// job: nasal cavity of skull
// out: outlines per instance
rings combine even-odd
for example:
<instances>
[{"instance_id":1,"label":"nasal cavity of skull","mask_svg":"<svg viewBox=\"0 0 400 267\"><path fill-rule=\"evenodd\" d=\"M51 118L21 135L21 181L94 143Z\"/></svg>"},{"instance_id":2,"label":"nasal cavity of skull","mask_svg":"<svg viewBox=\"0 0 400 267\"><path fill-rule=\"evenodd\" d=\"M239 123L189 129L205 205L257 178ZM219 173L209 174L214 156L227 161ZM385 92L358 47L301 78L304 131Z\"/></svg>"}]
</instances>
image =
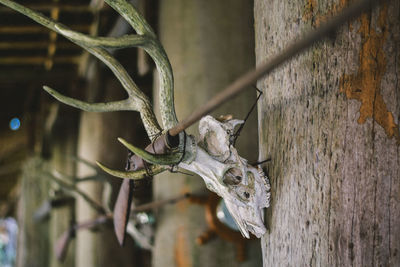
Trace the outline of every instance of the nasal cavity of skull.
<instances>
[{"instance_id":1,"label":"nasal cavity of skull","mask_svg":"<svg viewBox=\"0 0 400 267\"><path fill-rule=\"evenodd\" d=\"M223 178L223 182L228 185L235 185L239 184L242 180L242 174L240 170L236 168L230 168L225 174Z\"/></svg>"}]
</instances>

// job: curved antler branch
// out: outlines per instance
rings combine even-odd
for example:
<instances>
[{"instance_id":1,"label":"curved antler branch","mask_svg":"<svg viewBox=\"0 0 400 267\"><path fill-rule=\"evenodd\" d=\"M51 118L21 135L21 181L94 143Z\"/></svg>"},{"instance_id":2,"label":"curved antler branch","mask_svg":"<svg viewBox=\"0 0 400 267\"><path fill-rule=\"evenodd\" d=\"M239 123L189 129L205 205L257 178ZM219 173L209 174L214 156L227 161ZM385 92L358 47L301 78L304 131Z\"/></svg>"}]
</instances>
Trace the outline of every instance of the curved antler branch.
<instances>
[{"instance_id":1,"label":"curved antler branch","mask_svg":"<svg viewBox=\"0 0 400 267\"><path fill-rule=\"evenodd\" d=\"M148 53L155 63L159 73L160 83L160 100L161 98L160 107L161 118L163 122L164 128L169 129L177 124L177 120L174 107L173 82L173 77L171 65L165 52L162 46L151 30L143 35L127 35L115 38L107 37L93 37L73 31L61 25L56 25L56 30L69 39L86 47L95 47L112 48L117 49L131 47L141 47ZM135 17L141 18L138 12L134 12ZM139 33L142 31L134 29ZM140 27L139 30L143 30Z\"/></svg>"},{"instance_id":2,"label":"curved antler branch","mask_svg":"<svg viewBox=\"0 0 400 267\"><path fill-rule=\"evenodd\" d=\"M156 36L153 30L140 13L134 8L132 4L125 0L103 0L120 14L135 30L138 34L142 35L146 35L151 37L156 38Z\"/></svg>"},{"instance_id":3,"label":"curved antler branch","mask_svg":"<svg viewBox=\"0 0 400 267\"><path fill-rule=\"evenodd\" d=\"M63 103L82 110L92 112L104 112L109 111L128 110L132 110L132 108L129 108L130 102L126 100L118 101L103 103L90 103L65 96L61 94L55 90L47 86L43 86L44 90L56 99Z\"/></svg>"},{"instance_id":4,"label":"curved antler branch","mask_svg":"<svg viewBox=\"0 0 400 267\"><path fill-rule=\"evenodd\" d=\"M107 167L98 162L96 162L99 167L104 171L109 174L116 177L129 179L138 180L148 177L149 173L147 172L149 172L154 175L158 174L168 169L164 166L158 165L153 165L149 166L147 171L144 169L136 171L124 171L114 170Z\"/></svg>"},{"instance_id":5,"label":"curved antler branch","mask_svg":"<svg viewBox=\"0 0 400 267\"><path fill-rule=\"evenodd\" d=\"M118 37L95 37L84 34L74 31L63 25L56 25L57 32L58 32L72 41L78 43L87 47L94 47L113 48L118 49L132 47L143 47L147 43L149 43L149 38L145 36L141 35L137 35L131 34Z\"/></svg>"},{"instance_id":6,"label":"curved antler branch","mask_svg":"<svg viewBox=\"0 0 400 267\"><path fill-rule=\"evenodd\" d=\"M145 20L130 3L124 0L105 0L105 2L118 12L121 16L125 18L129 24L133 27L138 34L148 37L151 42L142 46L145 50L152 58L155 63L159 73L160 83L160 102L160 112L163 125L165 129L170 129L178 123L174 107L174 85L172 69L170 63L163 47L157 38L154 32Z\"/></svg>"},{"instance_id":7,"label":"curved antler branch","mask_svg":"<svg viewBox=\"0 0 400 267\"><path fill-rule=\"evenodd\" d=\"M119 143L120 142L127 148L135 154L144 160L152 164L161 165L171 165L178 164L182 158L182 152L176 151L172 153L168 154L153 154L146 151L142 149L136 147L121 138L118 138Z\"/></svg>"}]
</instances>

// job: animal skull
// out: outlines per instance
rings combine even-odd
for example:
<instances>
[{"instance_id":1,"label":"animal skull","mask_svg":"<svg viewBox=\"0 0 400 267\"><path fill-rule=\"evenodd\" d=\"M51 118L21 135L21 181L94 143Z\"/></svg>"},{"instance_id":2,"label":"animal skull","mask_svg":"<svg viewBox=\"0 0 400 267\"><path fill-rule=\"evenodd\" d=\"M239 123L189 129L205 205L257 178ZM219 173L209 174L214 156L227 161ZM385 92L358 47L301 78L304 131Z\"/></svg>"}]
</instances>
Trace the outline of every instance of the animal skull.
<instances>
[{"instance_id":1,"label":"animal skull","mask_svg":"<svg viewBox=\"0 0 400 267\"><path fill-rule=\"evenodd\" d=\"M268 179L261 169L258 169L248 164L247 160L239 156L237 150L232 144L235 126L242 124L242 120L230 120L221 122L210 116L204 116L199 123L200 141L196 147L194 159L185 160L177 166L200 175L203 179L208 189L216 193L223 198L229 211L235 220L243 236L249 238L249 231L259 238L267 231L263 222L263 208L269 207L270 195L269 191L270 187Z\"/></svg>"}]
</instances>

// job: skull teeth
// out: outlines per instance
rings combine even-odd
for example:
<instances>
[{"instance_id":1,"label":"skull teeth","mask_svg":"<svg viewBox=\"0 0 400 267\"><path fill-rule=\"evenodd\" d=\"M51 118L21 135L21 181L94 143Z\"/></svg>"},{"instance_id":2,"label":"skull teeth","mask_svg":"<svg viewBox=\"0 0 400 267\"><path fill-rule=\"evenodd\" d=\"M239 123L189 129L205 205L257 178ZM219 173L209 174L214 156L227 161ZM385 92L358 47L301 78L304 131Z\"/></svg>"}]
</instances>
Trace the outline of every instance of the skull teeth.
<instances>
[{"instance_id":1,"label":"skull teeth","mask_svg":"<svg viewBox=\"0 0 400 267\"><path fill-rule=\"evenodd\" d=\"M265 206L267 209L270 205L271 194L270 189L271 189L270 184L269 178L268 177L264 172L261 167L258 167L258 172L264 183L266 192L266 201Z\"/></svg>"},{"instance_id":2,"label":"skull teeth","mask_svg":"<svg viewBox=\"0 0 400 267\"><path fill-rule=\"evenodd\" d=\"M266 187L267 192L271 191L270 190L270 182L268 177L260 167L258 167L258 172L261 178L262 176L264 183Z\"/></svg>"}]
</instances>

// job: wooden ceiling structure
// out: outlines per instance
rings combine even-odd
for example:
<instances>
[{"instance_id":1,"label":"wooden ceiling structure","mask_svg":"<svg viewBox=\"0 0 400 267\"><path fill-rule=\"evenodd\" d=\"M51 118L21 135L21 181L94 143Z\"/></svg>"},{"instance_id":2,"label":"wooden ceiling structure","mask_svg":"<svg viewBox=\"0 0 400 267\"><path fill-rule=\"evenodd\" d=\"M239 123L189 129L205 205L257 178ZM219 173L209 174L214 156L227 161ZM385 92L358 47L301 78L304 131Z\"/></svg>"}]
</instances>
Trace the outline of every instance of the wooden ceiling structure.
<instances>
[{"instance_id":1,"label":"wooden ceiling structure","mask_svg":"<svg viewBox=\"0 0 400 267\"><path fill-rule=\"evenodd\" d=\"M77 46L55 33L34 22L30 19L4 6L0 6L0 69L11 68L15 69L23 67L43 67L48 71L52 69L54 65L59 66L73 66L81 63L82 50ZM103 5L98 2L94 4L87 0L67 0L65 5L62 1L48 0L25 0L18 2L32 9L40 12L54 20L59 21L67 25L73 29L85 33L96 33L98 19L98 14Z\"/></svg>"}]
</instances>

